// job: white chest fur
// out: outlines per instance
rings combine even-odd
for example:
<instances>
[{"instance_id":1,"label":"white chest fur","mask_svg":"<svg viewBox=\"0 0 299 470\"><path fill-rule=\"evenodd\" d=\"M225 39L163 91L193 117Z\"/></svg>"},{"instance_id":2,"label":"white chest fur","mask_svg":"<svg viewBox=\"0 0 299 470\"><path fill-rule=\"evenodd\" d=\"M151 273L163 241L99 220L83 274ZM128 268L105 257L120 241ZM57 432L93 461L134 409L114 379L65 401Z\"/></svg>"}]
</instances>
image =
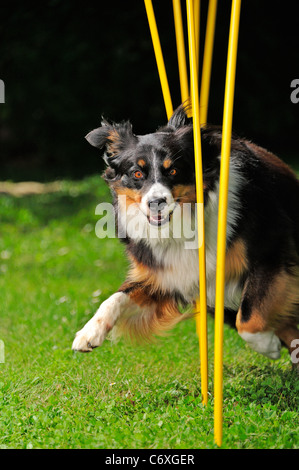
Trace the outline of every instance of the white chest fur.
<instances>
[{"instance_id":1,"label":"white chest fur","mask_svg":"<svg viewBox=\"0 0 299 470\"><path fill-rule=\"evenodd\" d=\"M157 261L164 265L164 270L157 273L160 286L167 291L176 291L181 293L186 300L190 302L198 297L199 293L199 274L198 249L186 249L185 241L181 239L172 239L160 244L156 240L148 242ZM205 231L206 253L207 305L211 307L215 307L215 291L216 269L217 245L218 205L218 197L219 185L216 185L215 191L210 193L208 203L205 209ZM227 241L231 240L239 215L239 201L238 194L240 186L242 183L242 177L236 168L231 163L230 170L227 222ZM231 281L225 285L225 307L233 309L238 309L241 298L241 289L236 281Z\"/></svg>"},{"instance_id":2,"label":"white chest fur","mask_svg":"<svg viewBox=\"0 0 299 470\"><path fill-rule=\"evenodd\" d=\"M157 276L159 284L163 290L170 292L177 291L189 302L195 300L199 295L199 274L198 251L185 249L183 246L170 247L164 255L164 269L157 272ZM206 264L207 304L210 308L215 306L215 288L216 264L212 263L212 254L207 250L206 255L207 262ZM241 297L241 290L237 282L228 282L225 287L225 307L233 309L238 309Z\"/></svg>"}]
</instances>

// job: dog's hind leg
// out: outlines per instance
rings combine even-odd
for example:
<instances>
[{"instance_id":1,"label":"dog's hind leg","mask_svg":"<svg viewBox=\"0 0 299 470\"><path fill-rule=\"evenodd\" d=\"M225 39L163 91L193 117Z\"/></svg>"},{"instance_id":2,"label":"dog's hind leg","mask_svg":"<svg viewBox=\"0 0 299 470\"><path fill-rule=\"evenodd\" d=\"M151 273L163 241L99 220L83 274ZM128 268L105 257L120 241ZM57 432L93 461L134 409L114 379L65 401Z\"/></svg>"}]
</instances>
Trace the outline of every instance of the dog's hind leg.
<instances>
[{"instance_id":1,"label":"dog's hind leg","mask_svg":"<svg viewBox=\"0 0 299 470\"><path fill-rule=\"evenodd\" d=\"M245 283L240 307L237 315L236 326L239 334L248 344L252 349L272 359L278 359L280 356L281 343L272 326L271 321L277 310L281 306L283 294L276 289L276 282L275 277L260 269L250 273Z\"/></svg>"},{"instance_id":2,"label":"dog's hind leg","mask_svg":"<svg viewBox=\"0 0 299 470\"><path fill-rule=\"evenodd\" d=\"M286 344L292 354L293 351L291 342L298 338L298 331L295 325L296 310L298 302L298 278L283 269L279 271L273 272L263 269L259 269L252 272L246 281L242 296L241 305L237 317L236 326L239 334L249 345L254 350L272 359L280 358L281 340Z\"/></svg>"},{"instance_id":3,"label":"dog's hind leg","mask_svg":"<svg viewBox=\"0 0 299 470\"><path fill-rule=\"evenodd\" d=\"M293 273L288 275L287 290L287 295L284 310L281 312L285 315L280 316L280 324L278 325L276 333L278 336L288 349L290 354L293 366L299 372L299 330L297 326L299 323L299 270L297 266Z\"/></svg>"},{"instance_id":4,"label":"dog's hind leg","mask_svg":"<svg viewBox=\"0 0 299 470\"><path fill-rule=\"evenodd\" d=\"M299 331L295 324L286 324L277 330L276 334L285 345L288 349L290 354L293 366L299 372Z\"/></svg>"}]
</instances>

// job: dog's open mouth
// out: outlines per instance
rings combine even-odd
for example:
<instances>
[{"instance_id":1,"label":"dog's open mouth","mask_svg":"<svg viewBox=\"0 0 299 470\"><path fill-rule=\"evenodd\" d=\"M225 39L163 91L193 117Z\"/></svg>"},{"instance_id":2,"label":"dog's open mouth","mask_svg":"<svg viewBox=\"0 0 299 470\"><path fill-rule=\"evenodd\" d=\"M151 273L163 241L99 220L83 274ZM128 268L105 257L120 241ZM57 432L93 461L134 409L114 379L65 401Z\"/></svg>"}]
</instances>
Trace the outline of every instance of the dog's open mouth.
<instances>
[{"instance_id":1,"label":"dog's open mouth","mask_svg":"<svg viewBox=\"0 0 299 470\"><path fill-rule=\"evenodd\" d=\"M151 225L160 226L170 222L173 212L172 210L170 213L164 214L160 213L162 212L152 213L148 215L147 216L148 221Z\"/></svg>"}]
</instances>

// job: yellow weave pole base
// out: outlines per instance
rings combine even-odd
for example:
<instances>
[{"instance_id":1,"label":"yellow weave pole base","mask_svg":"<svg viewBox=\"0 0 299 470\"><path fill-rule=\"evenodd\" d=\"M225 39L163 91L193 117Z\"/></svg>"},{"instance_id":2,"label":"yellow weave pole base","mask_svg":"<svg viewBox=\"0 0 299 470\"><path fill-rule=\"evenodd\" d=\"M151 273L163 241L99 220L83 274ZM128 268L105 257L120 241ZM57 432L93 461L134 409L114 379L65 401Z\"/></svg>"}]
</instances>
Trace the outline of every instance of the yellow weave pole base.
<instances>
[{"instance_id":1,"label":"yellow weave pole base","mask_svg":"<svg viewBox=\"0 0 299 470\"><path fill-rule=\"evenodd\" d=\"M169 120L173 113L173 109L170 91L164 62L160 41L155 18L152 2L151 0L144 0L148 19L152 40L156 59L159 76L165 105L167 116Z\"/></svg>"},{"instance_id":2,"label":"yellow weave pole base","mask_svg":"<svg viewBox=\"0 0 299 470\"><path fill-rule=\"evenodd\" d=\"M194 146L197 205L198 243L199 267L199 300L197 303L197 309L199 306L199 321L197 313L197 330L199 331L200 351L201 373L201 391L203 404L207 404L208 398L208 375L207 320L206 280L205 240L204 221L204 201L203 178L201 140L200 125L198 80L197 65L198 65L197 56L196 36L194 16L194 0L186 0L187 12L188 34L190 70L192 111L193 115Z\"/></svg>"},{"instance_id":3,"label":"yellow weave pole base","mask_svg":"<svg viewBox=\"0 0 299 470\"><path fill-rule=\"evenodd\" d=\"M238 40L241 0L233 0L232 3L228 50L224 105L223 118L223 127L221 154L218 225L217 252L216 277L215 329L214 364L214 435L215 441L218 446L222 445L223 395L223 339L224 305L225 271L226 241L227 207L228 196L229 168L231 145L231 140L234 94Z\"/></svg>"}]
</instances>

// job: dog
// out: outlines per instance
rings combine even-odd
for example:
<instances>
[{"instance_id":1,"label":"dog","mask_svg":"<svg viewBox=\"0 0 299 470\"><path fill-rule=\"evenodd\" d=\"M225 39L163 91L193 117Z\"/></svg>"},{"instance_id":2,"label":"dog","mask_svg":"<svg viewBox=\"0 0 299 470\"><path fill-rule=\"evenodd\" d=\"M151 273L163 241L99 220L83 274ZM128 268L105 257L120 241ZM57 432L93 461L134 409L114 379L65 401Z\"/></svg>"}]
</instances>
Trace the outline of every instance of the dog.
<instances>
[{"instance_id":1,"label":"dog","mask_svg":"<svg viewBox=\"0 0 299 470\"><path fill-rule=\"evenodd\" d=\"M181 105L174 113L166 125L147 135L134 135L130 122L110 123L104 120L99 128L93 130L85 137L89 143L100 150L107 165L104 177L112 192L118 224L124 234L121 239L125 244L131 266L127 278L118 291L102 303L94 316L76 335L72 348L77 351L88 352L101 345L109 331L115 339L120 335L147 340L170 329L185 317L181 307L194 306L199 290L198 249L184 233L175 238L174 231L191 224L196 232L196 197L193 132L192 118L188 117L186 106ZM228 200L225 278L225 321L236 327L239 334L253 350L272 359L280 358L281 346L286 346L293 358L299 345L299 212L299 182L294 172L278 157L248 140L232 135ZM220 127L207 125L201 128L205 226L207 302L209 312L213 313L215 302L216 257L220 160L222 132ZM139 229L134 231L132 221L138 222ZM183 211L184 205L190 209Z\"/></svg>"}]
</instances>

